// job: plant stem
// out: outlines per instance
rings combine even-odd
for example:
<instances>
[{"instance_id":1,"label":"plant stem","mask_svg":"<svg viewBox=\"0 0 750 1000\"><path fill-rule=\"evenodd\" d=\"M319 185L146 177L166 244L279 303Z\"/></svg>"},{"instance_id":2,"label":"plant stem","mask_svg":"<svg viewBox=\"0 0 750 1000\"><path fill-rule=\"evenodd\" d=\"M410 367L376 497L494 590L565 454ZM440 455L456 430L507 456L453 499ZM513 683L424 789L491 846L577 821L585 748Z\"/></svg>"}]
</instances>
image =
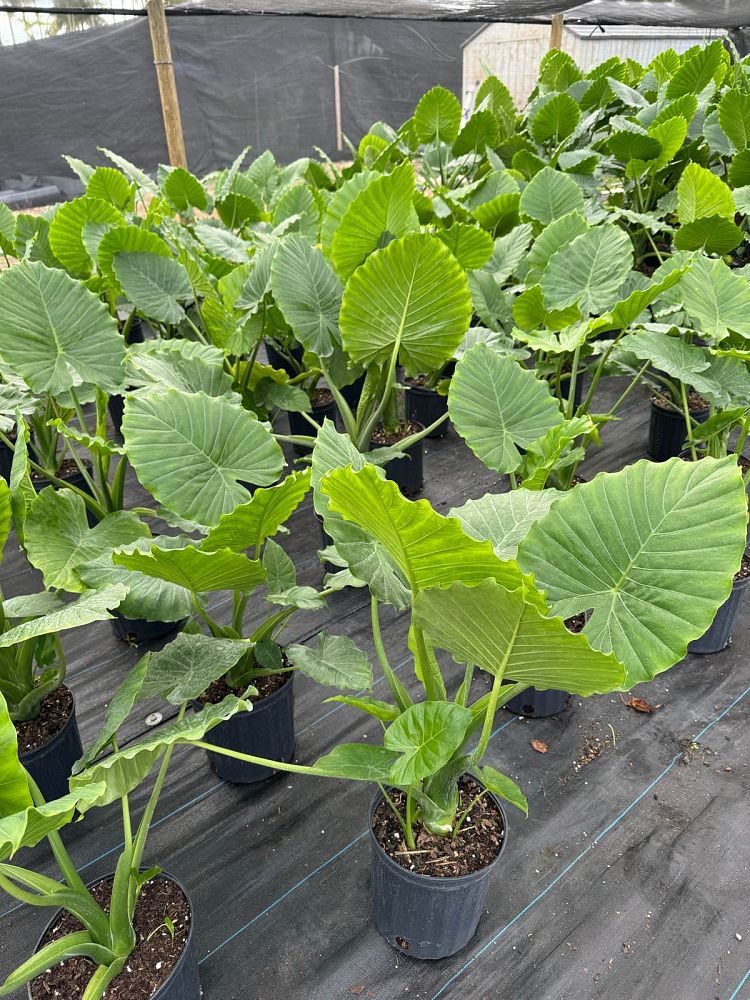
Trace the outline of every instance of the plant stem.
<instances>
[{"instance_id":1,"label":"plant stem","mask_svg":"<svg viewBox=\"0 0 750 1000\"><path fill-rule=\"evenodd\" d=\"M466 809L459 818L452 832L452 836L453 838L457 837L463 824L473 808L487 793L488 789L484 788L481 792L477 794Z\"/></svg>"},{"instance_id":2,"label":"plant stem","mask_svg":"<svg viewBox=\"0 0 750 1000\"><path fill-rule=\"evenodd\" d=\"M384 676L393 696L402 712L412 705L408 694L390 666L382 639L379 621L378 603L374 595L371 599L371 625L375 650Z\"/></svg>"},{"instance_id":3,"label":"plant stem","mask_svg":"<svg viewBox=\"0 0 750 1000\"><path fill-rule=\"evenodd\" d=\"M410 849L414 849L416 845L413 838L413 833L408 826L403 817L385 788L382 784L378 782L378 786L385 800L388 804L396 817L402 829L407 845Z\"/></svg>"},{"instance_id":4,"label":"plant stem","mask_svg":"<svg viewBox=\"0 0 750 1000\"><path fill-rule=\"evenodd\" d=\"M413 830L414 817L413 814L413 798L410 790L406 792L406 815L405 820L406 832L406 836L408 847L413 851L416 847Z\"/></svg>"},{"instance_id":5,"label":"plant stem","mask_svg":"<svg viewBox=\"0 0 750 1000\"><path fill-rule=\"evenodd\" d=\"M680 392L687 433L687 439L693 462L697 460L697 455L693 438L692 420L690 413L687 392L684 382L680 382Z\"/></svg>"}]
</instances>

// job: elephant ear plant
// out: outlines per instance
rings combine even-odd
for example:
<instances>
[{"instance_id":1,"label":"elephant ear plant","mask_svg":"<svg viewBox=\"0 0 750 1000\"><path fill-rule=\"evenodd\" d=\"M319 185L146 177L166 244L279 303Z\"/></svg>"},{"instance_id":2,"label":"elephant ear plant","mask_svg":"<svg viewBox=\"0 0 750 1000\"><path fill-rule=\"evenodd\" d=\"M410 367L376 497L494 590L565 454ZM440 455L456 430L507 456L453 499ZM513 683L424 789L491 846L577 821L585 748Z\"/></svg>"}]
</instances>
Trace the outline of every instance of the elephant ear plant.
<instances>
[{"instance_id":1,"label":"elephant ear plant","mask_svg":"<svg viewBox=\"0 0 750 1000\"><path fill-rule=\"evenodd\" d=\"M33 433L33 447L28 459L32 477L37 483L63 486L79 494L93 517L100 518L109 512L122 509L127 461L121 448L107 442L106 413L108 394L117 392L122 388L125 347L114 320L95 294L60 269L50 269L40 262L23 262L0 273L0 357L23 382L30 405L24 405ZM83 404L95 402L95 428L91 429ZM16 443L0 430L0 441L13 450ZM90 462L80 453L81 446L91 453Z\"/></svg>"},{"instance_id":2,"label":"elephant ear plant","mask_svg":"<svg viewBox=\"0 0 750 1000\"><path fill-rule=\"evenodd\" d=\"M201 684L192 696L197 706L214 703L229 693L240 695L252 685L256 711L246 717L238 717L216 730L211 739L218 744L279 760L290 760L294 749L293 678L297 670L325 685L356 691L371 687L371 665L348 639L320 632L315 650L299 644L282 645L281 636L295 611L324 609L326 596L338 588L335 583L319 593L314 587L298 585L294 563L273 538L304 499L310 487L310 470L291 474L277 486L257 490L251 500L224 515L200 543L168 550L153 544L149 550L115 551L111 558L115 566L180 589L188 596L194 619L190 626L159 654L162 659L171 658L175 675L186 671L201 677ZM210 757L219 774L232 782L250 783L266 777L272 769L237 764L214 753ZM230 621L224 625L209 608L209 596L218 590L231 592ZM256 619L251 627L246 626L249 600L264 587L264 602L251 608Z\"/></svg>"},{"instance_id":3,"label":"elephant ear plant","mask_svg":"<svg viewBox=\"0 0 750 1000\"><path fill-rule=\"evenodd\" d=\"M374 782L381 787L371 810L376 924L390 942L414 957L441 958L468 943L481 911L491 868L508 833L502 799L526 811L526 800L514 782L486 762L497 709L530 685L543 689L566 688L583 696L627 689L670 667L684 657L688 642L704 630L727 595L745 544L746 500L739 470L731 460L705 460L694 465L674 461L658 466L643 462L521 512L518 500L536 496L527 491L482 498L487 510L455 511L445 519L425 501L409 502L374 466L334 468L320 476L321 508L353 575L371 587L374 644L391 699L343 696L338 698L376 718L383 727L382 743L343 744L310 766L283 764L283 770ZM408 643L414 656L415 682L401 680L388 661L377 610L381 601L412 611ZM441 893L441 875L457 876L472 919L463 924ZM338 443L324 427L313 461L329 458ZM562 618L590 612L582 635L569 632ZM476 668L492 677L490 691L474 697ZM684 573L685 543L695 548L696 574ZM464 671L439 665L436 651L446 649ZM475 866L455 862L466 851L482 860ZM617 544L612 544L612 523L618 524ZM534 581L548 588L550 604ZM474 841L477 825L487 834ZM593 517L597 537L590 538Z\"/></svg>"},{"instance_id":4,"label":"elephant ear plant","mask_svg":"<svg viewBox=\"0 0 750 1000\"><path fill-rule=\"evenodd\" d=\"M201 740L215 725L250 707L246 701L230 696L196 716L185 717L186 704L181 705L176 720L119 751L117 732L135 700L135 681L144 676L148 656L110 702L102 733L77 766L78 774L70 780L70 792L46 804L37 784L19 763L15 733L5 701L0 693L0 887L17 901L36 907L50 907L54 915L34 954L0 984L0 996L10 995L25 984L40 980L40 991L77 1000L100 1000L116 982L125 995L147 995L170 1000L178 996L197 1000L201 993L189 900L181 886L155 866L145 867L144 860L149 830L175 746ZM58 832L78 814L113 802L121 803L123 843L114 874L87 887L79 876ZM62 877L60 881L13 863L14 855L23 848L32 847L46 837ZM129 796L159 767L150 794L136 825ZM159 690L169 683L156 677L157 664L150 680ZM136 917L147 932L138 936L133 926ZM157 894L151 891L156 878L165 883ZM143 951L148 952L129 964L134 952ZM168 981L181 992L171 992L164 984ZM97 761L107 747L113 752Z\"/></svg>"}]
</instances>

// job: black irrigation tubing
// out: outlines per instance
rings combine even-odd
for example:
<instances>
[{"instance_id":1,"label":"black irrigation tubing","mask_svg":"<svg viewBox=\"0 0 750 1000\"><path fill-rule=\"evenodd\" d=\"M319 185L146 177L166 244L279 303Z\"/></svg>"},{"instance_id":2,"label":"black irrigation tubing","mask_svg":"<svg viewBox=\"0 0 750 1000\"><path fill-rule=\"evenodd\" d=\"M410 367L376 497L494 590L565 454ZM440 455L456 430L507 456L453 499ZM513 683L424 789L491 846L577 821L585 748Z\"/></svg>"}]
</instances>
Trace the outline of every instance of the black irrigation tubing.
<instances>
[{"instance_id":1,"label":"black irrigation tubing","mask_svg":"<svg viewBox=\"0 0 750 1000\"><path fill-rule=\"evenodd\" d=\"M745 984L750 978L750 969L748 969L728 999L729 1000L736 1000L739 996L740 992Z\"/></svg>"}]
</instances>

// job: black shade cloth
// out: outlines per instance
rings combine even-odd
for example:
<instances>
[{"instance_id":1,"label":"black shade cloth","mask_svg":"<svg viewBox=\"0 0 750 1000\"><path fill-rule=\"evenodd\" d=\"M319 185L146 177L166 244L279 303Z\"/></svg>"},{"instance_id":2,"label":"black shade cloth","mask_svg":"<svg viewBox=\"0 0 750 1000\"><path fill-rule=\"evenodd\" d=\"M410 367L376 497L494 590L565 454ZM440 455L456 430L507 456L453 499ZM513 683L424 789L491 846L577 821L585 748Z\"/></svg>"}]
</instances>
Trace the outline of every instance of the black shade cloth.
<instances>
[{"instance_id":1,"label":"black shade cloth","mask_svg":"<svg viewBox=\"0 0 750 1000\"><path fill-rule=\"evenodd\" d=\"M200 16L170 20L170 33L189 167L199 175L230 163L244 145L251 145L255 155L269 147L281 162L313 154L315 144L336 157L333 65L339 64L343 131L356 142L378 118L399 126L410 114L422 92L439 83L461 94L462 44L474 31L471 24L347 19L265 17L237 18ZM168 158L147 22L141 19L3 48L0 63L0 113L5 141L0 144L0 185L21 174L34 175L45 183L69 172L60 154L67 153L92 163L107 163L96 147L107 146L151 172ZM339 159L351 156L345 148Z\"/></svg>"}]
</instances>

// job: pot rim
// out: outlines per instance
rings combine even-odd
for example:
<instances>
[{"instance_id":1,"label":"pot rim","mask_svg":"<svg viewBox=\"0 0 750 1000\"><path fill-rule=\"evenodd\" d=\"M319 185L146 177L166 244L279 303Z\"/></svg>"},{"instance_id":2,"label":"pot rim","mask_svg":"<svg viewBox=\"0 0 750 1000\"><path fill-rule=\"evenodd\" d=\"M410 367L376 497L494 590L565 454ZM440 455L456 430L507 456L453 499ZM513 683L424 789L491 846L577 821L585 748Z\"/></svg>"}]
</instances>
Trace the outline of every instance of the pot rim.
<instances>
[{"instance_id":1,"label":"pot rim","mask_svg":"<svg viewBox=\"0 0 750 1000\"><path fill-rule=\"evenodd\" d=\"M151 996L150 1000L158 1000L181 968L181 964L189 953L190 949L193 944L195 923L195 910L190 896L182 882L166 870L162 870L152 881L158 879L164 879L171 882L178 887L187 901L190 913L190 924L188 934L183 948L170 974ZM36 944L33 954L37 954L45 936L62 914L68 912L61 908L56 911L45 927ZM86 887L90 889L107 880L114 878L114 873L110 873L87 882ZM27 984L28 999L31 1000L31 984L33 980Z\"/></svg>"},{"instance_id":2,"label":"pot rim","mask_svg":"<svg viewBox=\"0 0 750 1000\"><path fill-rule=\"evenodd\" d=\"M394 445L375 443L371 439L368 446L368 450L372 450L395 447ZM425 438L423 438L415 442L402 452L405 456L414 448L424 447ZM408 421L419 428L419 432L425 430L425 425L416 420L410 420Z\"/></svg>"},{"instance_id":3,"label":"pot rim","mask_svg":"<svg viewBox=\"0 0 750 1000\"><path fill-rule=\"evenodd\" d=\"M496 856L489 864L474 872L456 876L437 877L409 871L391 858L384 849L375 836L372 826L372 821L375 811L383 799L382 791L378 790L370 805L368 826L370 842L376 849L383 860L402 877L417 884L426 886L430 885L439 889L441 885L448 886L464 885L477 881L490 874L501 858L505 850L508 838L509 826L506 812L500 799L496 794L488 789L488 794L492 799L501 814L503 825L503 839L499 850ZM485 787L479 778L470 772L466 772L462 777L469 776L483 788Z\"/></svg>"},{"instance_id":4,"label":"pot rim","mask_svg":"<svg viewBox=\"0 0 750 1000\"><path fill-rule=\"evenodd\" d=\"M293 686L296 670L292 670L286 675L288 679L275 691L271 694L252 704L251 709L247 712L236 715L226 721L230 722L244 718L249 721L255 715L264 710L266 706L271 705L277 700L281 700L281 696L286 693L288 689L293 688ZM200 711L206 705L194 698L191 702L192 706Z\"/></svg>"},{"instance_id":5,"label":"pot rim","mask_svg":"<svg viewBox=\"0 0 750 1000\"><path fill-rule=\"evenodd\" d=\"M674 408L661 405L652 395L650 398L650 403L652 410L656 411L666 416L671 419L677 419L684 422L684 413L680 410L675 410ZM701 408L690 410L691 416L696 416L700 414L709 414L709 407L699 407Z\"/></svg>"},{"instance_id":6,"label":"pot rim","mask_svg":"<svg viewBox=\"0 0 750 1000\"><path fill-rule=\"evenodd\" d=\"M55 743L63 738L71 727L77 725L76 712L76 702L75 695L72 689L62 682L58 687L64 687L70 692L72 700L72 705L70 714L62 728L45 743L40 746L28 751L19 754L19 761L24 764L34 760L50 749Z\"/></svg>"}]
</instances>

